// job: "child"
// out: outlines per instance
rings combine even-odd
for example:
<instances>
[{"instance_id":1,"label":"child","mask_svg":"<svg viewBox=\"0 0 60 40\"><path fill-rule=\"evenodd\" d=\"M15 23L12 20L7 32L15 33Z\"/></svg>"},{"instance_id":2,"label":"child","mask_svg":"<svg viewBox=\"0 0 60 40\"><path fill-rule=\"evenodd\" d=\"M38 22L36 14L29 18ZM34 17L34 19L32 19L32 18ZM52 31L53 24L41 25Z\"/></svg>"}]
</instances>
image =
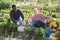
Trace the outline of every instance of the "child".
<instances>
[{"instance_id":1,"label":"child","mask_svg":"<svg viewBox=\"0 0 60 40\"><path fill-rule=\"evenodd\" d=\"M31 25L32 25L32 14L29 14L28 20L28 24Z\"/></svg>"}]
</instances>

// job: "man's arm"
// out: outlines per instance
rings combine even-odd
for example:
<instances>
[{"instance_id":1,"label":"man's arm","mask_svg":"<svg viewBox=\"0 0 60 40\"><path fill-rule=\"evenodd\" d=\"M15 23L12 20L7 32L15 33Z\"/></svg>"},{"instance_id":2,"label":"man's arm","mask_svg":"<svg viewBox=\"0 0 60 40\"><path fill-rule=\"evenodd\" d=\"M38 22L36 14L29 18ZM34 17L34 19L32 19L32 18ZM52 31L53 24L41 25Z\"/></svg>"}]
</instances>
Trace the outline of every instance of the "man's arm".
<instances>
[{"instance_id":1,"label":"man's arm","mask_svg":"<svg viewBox=\"0 0 60 40\"><path fill-rule=\"evenodd\" d=\"M10 14L10 19L15 22L17 22L13 17L13 15L11 11Z\"/></svg>"},{"instance_id":2,"label":"man's arm","mask_svg":"<svg viewBox=\"0 0 60 40\"><path fill-rule=\"evenodd\" d=\"M20 10L20 15L23 20L24 20L24 16L22 12Z\"/></svg>"}]
</instances>

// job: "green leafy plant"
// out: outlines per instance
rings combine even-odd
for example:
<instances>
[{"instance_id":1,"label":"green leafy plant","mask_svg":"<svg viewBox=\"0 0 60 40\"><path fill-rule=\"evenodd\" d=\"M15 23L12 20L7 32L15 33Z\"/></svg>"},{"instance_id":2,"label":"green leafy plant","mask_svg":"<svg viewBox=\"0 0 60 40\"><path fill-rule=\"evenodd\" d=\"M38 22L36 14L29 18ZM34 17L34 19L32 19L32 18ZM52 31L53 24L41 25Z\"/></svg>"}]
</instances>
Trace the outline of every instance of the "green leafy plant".
<instances>
[{"instance_id":1,"label":"green leafy plant","mask_svg":"<svg viewBox=\"0 0 60 40\"><path fill-rule=\"evenodd\" d=\"M25 28L25 33L28 34L33 35L34 34L34 30L33 26L27 26L29 27Z\"/></svg>"},{"instance_id":2,"label":"green leafy plant","mask_svg":"<svg viewBox=\"0 0 60 40\"><path fill-rule=\"evenodd\" d=\"M34 33L35 35L39 37L43 37L44 33L44 29L42 28L36 28L36 29Z\"/></svg>"},{"instance_id":3,"label":"green leafy plant","mask_svg":"<svg viewBox=\"0 0 60 40\"><path fill-rule=\"evenodd\" d=\"M60 25L60 19L59 20L58 18L56 22L58 28Z\"/></svg>"},{"instance_id":4,"label":"green leafy plant","mask_svg":"<svg viewBox=\"0 0 60 40\"><path fill-rule=\"evenodd\" d=\"M10 12L10 9L1 9L0 12L5 13L6 14Z\"/></svg>"},{"instance_id":5,"label":"green leafy plant","mask_svg":"<svg viewBox=\"0 0 60 40\"><path fill-rule=\"evenodd\" d=\"M54 18L57 18L57 13L52 13L52 17Z\"/></svg>"},{"instance_id":6,"label":"green leafy plant","mask_svg":"<svg viewBox=\"0 0 60 40\"><path fill-rule=\"evenodd\" d=\"M5 9L10 8L10 4L8 3L0 2L0 9Z\"/></svg>"},{"instance_id":7,"label":"green leafy plant","mask_svg":"<svg viewBox=\"0 0 60 40\"><path fill-rule=\"evenodd\" d=\"M2 30L3 28L3 31L6 27L6 22L1 22L0 26Z\"/></svg>"},{"instance_id":8,"label":"green leafy plant","mask_svg":"<svg viewBox=\"0 0 60 40\"><path fill-rule=\"evenodd\" d=\"M11 23L9 23L3 22L0 26L1 29L8 31L17 31L17 26L18 28L17 24Z\"/></svg>"},{"instance_id":9,"label":"green leafy plant","mask_svg":"<svg viewBox=\"0 0 60 40\"><path fill-rule=\"evenodd\" d=\"M56 6L55 8L58 12L60 10L60 6Z\"/></svg>"},{"instance_id":10,"label":"green leafy plant","mask_svg":"<svg viewBox=\"0 0 60 40\"><path fill-rule=\"evenodd\" d=\"M17 31L17 26L18 28L17 24L13 23L12 23L10 24L9 25L8 30L15 31Z\"/></svg>"},{"instance_id":11,"label":"green leafy plant","mask_svg":"<svg viewBox=\"0 0 60 40\"><path fill-rule=\"evenodd\" d=\"M1 16L0 18L0 22L7 22L7 21L9 18L9 16L5 17L7 16ZM7 19L7 17L8 17L8 18Z\"/></svg>"},{"instance_id":12,"label":"green leafy plant","mask_svg":"<svg viewBox=\"0 0 60 40\"><path fill-rule=\"evenodd\" d=\"M52 29L52 33L56 33L56 29Z\"/></svg>"},{"instance_id":13,"label":"green leafy plant","mask_svg":"<svg viewBox=\"0 0 60 40\"><path fill-rule=\"evenodd\" d=\"M7 0L2 1L4 0L0 0L0 9L9 9L12 3L12 0L7 1Z\"/></svg>"},{"instance_id":14,"label":"green leafy plant","mask_svg":"<svg viewBox=\"0 0 60 40\"><path fill-rule=\"evenodd\" d=\"M60 27L58 27L57 30L60 31Z\"/></svg>"}]
</instances>

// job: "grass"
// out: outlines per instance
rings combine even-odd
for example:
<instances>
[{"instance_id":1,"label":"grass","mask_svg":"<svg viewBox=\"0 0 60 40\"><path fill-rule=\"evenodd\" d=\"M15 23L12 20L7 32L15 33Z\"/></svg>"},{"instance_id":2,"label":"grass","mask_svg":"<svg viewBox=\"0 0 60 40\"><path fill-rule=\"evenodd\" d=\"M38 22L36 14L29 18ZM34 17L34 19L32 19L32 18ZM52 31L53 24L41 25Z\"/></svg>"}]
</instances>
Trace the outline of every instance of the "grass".
<instances>
[{"instance_id":1,"label":"grass","mask_svg":"<svg viewBox=\"0 0 60 40\"><path fill-rule=\"evenodd\" d=\"M56 32L58 33L52 33L51 36L52 40L60 40L60 32ZM11 40L17 40L16 38L11 38ZM9 38L5 38L4 40L9 40ZM1 39L0 40L2 40L3 37L0 36ZM23 39L18 39L18 40L22 40Z\"/></svg>"}]
</instances>

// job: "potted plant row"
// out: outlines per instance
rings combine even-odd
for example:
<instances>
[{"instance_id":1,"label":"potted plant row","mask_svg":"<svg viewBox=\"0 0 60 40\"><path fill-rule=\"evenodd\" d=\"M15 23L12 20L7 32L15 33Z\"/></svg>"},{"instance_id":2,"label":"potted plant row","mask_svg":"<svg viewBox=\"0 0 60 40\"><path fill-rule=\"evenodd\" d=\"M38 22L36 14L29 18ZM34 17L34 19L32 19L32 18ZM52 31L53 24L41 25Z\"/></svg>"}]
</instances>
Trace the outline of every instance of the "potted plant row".
<instances>
[{"instance_id":1,"label":"potted plant row","mask_svg":"<svg viewBox=\"0 0 60 40\"><path fill-rule=\"evenodd\" d=\"M17 26L18 28L17 24L11 23L3 22L0 26L0 27L2 30L3 34L8 33L6 34L11 34L11 32L13 32L17 31Z\"/></svg>"},{"instance_id":2,"label":"potted plant row","mask_svg":"<svg viewBox=\"0 0 60 40\"><path fill-rule=\"evenodd\" d=\"M29 26L26 28L25 29L26 36L28 36L26 40L33 40L31 39L36 40L43 40L44 30L43 28L34 28L33 26Z\"/></svg>"},{"instance_id":3,"label":"potted plant row","mask_svg":"<svg viewBox=\"0 0 60 40\"><path fill-rule=\"evenodd\" d=\"M25 33L26 37L25 40L31 40L33 35L34 35L34 28L31 26L29 26L25 28Z\"/></svg>"}]
</instances>

